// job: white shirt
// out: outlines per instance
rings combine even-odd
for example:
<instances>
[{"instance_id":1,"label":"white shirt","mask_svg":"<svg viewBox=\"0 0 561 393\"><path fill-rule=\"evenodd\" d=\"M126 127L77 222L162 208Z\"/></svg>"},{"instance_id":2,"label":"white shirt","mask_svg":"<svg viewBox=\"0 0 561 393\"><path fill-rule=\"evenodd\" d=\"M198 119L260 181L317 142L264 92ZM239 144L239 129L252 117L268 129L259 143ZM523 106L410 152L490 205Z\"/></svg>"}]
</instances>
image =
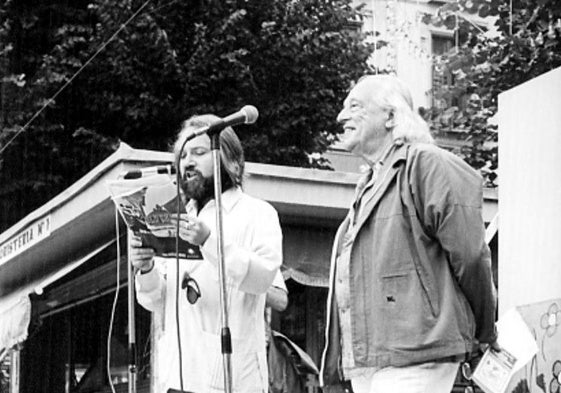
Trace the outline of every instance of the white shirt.
<instances>
[{"instance_id":1,"label":"white shirt","mask_svg":"<svg viewBox=\"0 0 561 393\"><path fill-rule=\"evenodd\" d=\"M233 392L263 393L268 391L268 380L265 344L264 310L266 293L279 269L282 261L282 235L277 212L268 203L249 196L238 189L230 189L222 194L225 269L229 322L232 340L232 383ZM196 392L223 392L224 386L220 332L221 324L220 292L217 259L217 241L215 217L215 203L212 199L200 212L198 217L210 228L211 233L201 249L204 260L180 260L180 286L185 270L195 279L201 289L201 297L193 306L187 302L185 290L179 290L179 312L181 339L184 390ZM137 301L147 309L156 313L157 326L155 343L156 391L163 392L170 388L180 389L177 330L175 314L176 270L176 259L157 259L157 267L148 273L136 275Z\"/></svg>"}]
</instances>

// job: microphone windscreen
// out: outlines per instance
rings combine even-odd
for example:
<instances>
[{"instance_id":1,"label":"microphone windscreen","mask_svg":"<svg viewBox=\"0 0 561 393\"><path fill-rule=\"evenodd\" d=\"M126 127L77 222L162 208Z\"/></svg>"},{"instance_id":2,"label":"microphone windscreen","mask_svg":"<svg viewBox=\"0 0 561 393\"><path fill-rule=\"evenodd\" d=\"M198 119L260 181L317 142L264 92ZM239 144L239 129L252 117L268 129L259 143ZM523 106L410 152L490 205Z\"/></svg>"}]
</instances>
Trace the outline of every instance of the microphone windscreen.
<instances>
[{"instance_id":1,"label":"microphone windscreen","mask_svg":"<svg viewBox=\"0 0 561 393\"><path fill-rule=\"evenodd\" d=\"M245 113L246 117L245 120L245 124L251 124L255 123L258 118L259 114L259 113L256 107L251 105L245 105L241 110Z\"/></svg>"}]
</instances>

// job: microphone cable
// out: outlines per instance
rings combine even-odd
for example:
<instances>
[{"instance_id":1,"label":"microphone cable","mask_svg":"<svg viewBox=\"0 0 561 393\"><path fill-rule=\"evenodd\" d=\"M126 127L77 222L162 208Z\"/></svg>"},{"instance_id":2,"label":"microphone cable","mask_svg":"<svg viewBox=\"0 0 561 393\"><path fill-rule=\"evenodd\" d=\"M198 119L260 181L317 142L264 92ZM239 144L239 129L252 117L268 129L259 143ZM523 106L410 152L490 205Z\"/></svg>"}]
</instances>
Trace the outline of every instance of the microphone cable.
<instances>
[{"instance_id":1,"label":"microphone cable","mask_svg":"<svg viewBox=\"0 0 561 393\"><path fill-rule=\"evenodd\" d=\"M111 375L111 339L112 335L117 303L118 302L120 286L120 263L121 259L120 244L119 215L116 207L115 208L115 216L116 238L116 244L117 249L116 251L117 257L116 284L115 295L114 297L111 311L109 327L106 345L107 351L107 357L106 370L109 383L112 393L116 393L115 387L114 387Z\"/></svg>"},{"instance_id":2,"label":"microphone cable","mask_svg":"<svg viewBox=\"0 0 561 393\"><path fill-rule=\"evenodd\" d=\"M180 185L181 176L180 171L180 159L184 148L189 139L187 136L179 149L175 162L176 174L176 192L177 196L176 213L176 237L175 241L176 261L176 272L175 311L177 336L179 369L180 387L181 391L184 391L183 370L183 362L181 338L179 311L179 288L180 284L179 271L180 266L179 251L180 221L181 200Z\"/></svg>"}]
</instances>

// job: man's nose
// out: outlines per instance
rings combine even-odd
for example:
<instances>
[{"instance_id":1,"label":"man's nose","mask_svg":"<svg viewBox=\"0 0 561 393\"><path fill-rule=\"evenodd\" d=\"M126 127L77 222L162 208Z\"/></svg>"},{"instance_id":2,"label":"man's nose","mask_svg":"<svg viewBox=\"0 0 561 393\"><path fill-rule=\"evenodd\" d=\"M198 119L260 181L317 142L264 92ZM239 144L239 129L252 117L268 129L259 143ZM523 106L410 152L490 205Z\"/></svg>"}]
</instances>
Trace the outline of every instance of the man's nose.
<instances>
[{"instance_id":1,"label":"man's nose","mask_svg":"<svg viewBox=\"0 0 561 393\"><path fill-rule=\"evenodd\" d=\"M187 153L182 157L181 161L181 165L184 167L190 167L195 165L194 158L192 154Z\"/></svg>"},{"instance_id":2,"label":"man's nose","mask_svg":"<svg viewBox=\"0 0 561 393\"><path fill-rule=\"evenodd\" d=\"M189 170L193 170L195 168L195 164L192 158L192 156L188 155L187 155L183 157L180 163L181 172L184 173Z\"/></svg>"},{"instance_id":3,"label":"man's nose","mask_svg":"<svg viewBox=\"0 0 561 393\"><path fill-rule=\"evenodd\" d=\"M348 112L346 108L343 108L338 114L336 119L338 123L342 123L348 120Z\"/></svg>"}]
</instances>

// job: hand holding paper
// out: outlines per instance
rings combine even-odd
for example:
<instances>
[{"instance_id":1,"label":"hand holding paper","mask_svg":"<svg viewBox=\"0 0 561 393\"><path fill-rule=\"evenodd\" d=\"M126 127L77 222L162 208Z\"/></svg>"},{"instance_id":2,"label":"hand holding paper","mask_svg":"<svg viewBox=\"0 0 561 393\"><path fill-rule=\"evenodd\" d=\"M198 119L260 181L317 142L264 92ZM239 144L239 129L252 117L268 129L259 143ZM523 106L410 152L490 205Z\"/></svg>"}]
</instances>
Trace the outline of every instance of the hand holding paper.
<instances>
[{"instance_id":1,"label":"hand holding paper","mask_svg":"<svg viewBox=\"0 0 561 393\"><path fill-rule=\"evenodd\" d=\"M181 214L179 222L179 234L182 239L194 245L199 246L203 244L210 235L210 230L206 224L202 221L196 217L190 217L185 214ZM175 228L177 224L177 219L175 216L171 216L171 222Z\"/></svg>"},{"instance_id":2,"label":"hand holding paper","mask_svg":"<svg viewBox=\"0 0 561 393\"><path fill-rule=\"evenodd\" d=\"M176 220L178 208L181 216L186 217L185 210L191 218L196 217L196 208L186 207L177 195L177 189L174 177L167 173L156 173L138 178L113 180L107 184L114 202L129 230L142 241L141 249L153 249L156 256L173 257L177 254L180 258L191 259L203 259L198 246L209 236L204 237L205 232L197 232L197 236L179 236L179 249L176 251Z\"/></svg>"},{"instance_id":3,"label":"hand holding paper","mask_svg":"<svg viewBox=\"0 0 561 393\"><path fill-rule=\"evenodd\" d=\"M473 380L487 393L503 393L513 375L527 363L531 360L534 355L538 352L538 347L526 324L518 312L514 309L507 311L497 322L499 352L489 347L485 352L473 375Z\"/></svg>"}]
</instances>

